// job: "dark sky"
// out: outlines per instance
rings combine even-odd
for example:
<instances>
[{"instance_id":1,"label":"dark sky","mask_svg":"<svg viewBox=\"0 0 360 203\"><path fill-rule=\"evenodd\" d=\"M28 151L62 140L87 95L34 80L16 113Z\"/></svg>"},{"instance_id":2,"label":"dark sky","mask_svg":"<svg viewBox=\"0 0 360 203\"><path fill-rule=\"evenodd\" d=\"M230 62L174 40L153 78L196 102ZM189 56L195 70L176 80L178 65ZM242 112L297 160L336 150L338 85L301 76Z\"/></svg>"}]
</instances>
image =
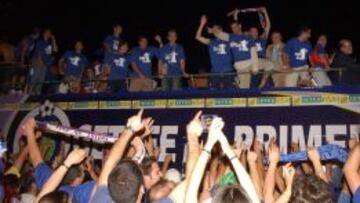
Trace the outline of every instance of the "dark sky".
<instances>
[{"instance_id":1,"label":"dark sky","mask_svg":"<svg viewBox=\"0 0 360 203\"><path fill-rule=\"evenodd\" d=\"M225 13L235 7L241 8L263 6L267 7L272 21L273 29L281 31L286 39L293 36L299 26L304 24L311 25L313 29L313 41L321 33L328 34L333 46L341 37L347 37L353 39L356 49L360 43L359 37L360 31L356 27L360 18L360 12L355 1L344 0L340 1L322 0L285 1L275 0L195 0L190 1L182 0L131 0L127 1L121 0L114 1L102 0L73 1L39 0L0 0L0 38L8 40L14 44L24 35L28 33L34 25L51 28L55 34L60 48L60 53L71 46L71 42L77 39L82 39L85 43L88 53L101 46L101 42L105 35L110 32L112 24L118 22L122 24L125 30L123 36L132 44L136 43L136 38L140 33L150 36L160 32L164 37L167 30L171 28L178 29L180 36L180 42L184 45L190 66L202 67L208 65L207 51L205 47L197 43L193 38L201 14L207 14L212 21L221 23L228 29ZM247 15L242 17L242 23L246 25L257 24L257 15Z\"/></svg>"}]
</instances>

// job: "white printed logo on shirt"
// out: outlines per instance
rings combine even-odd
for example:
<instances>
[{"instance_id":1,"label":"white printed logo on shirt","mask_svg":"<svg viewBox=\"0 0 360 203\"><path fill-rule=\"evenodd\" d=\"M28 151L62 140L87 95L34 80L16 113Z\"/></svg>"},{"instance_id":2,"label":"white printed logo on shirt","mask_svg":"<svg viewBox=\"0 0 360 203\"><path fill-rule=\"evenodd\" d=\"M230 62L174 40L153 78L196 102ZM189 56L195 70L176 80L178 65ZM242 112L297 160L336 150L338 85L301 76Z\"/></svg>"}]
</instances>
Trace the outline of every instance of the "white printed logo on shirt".
<instances>
[{"instance_id":1,"label":"white printed logo on shirt","mask_svg":"<svg viewBox=\"0 0 360 203\"><path fill-rule=\"evenodd\" d=\"M213 50L216 54L220 55L224 55L228 54L226 52L226 44L219 44L218 46L214 46Z\"/></svg>"},{"instance_id":2,"label":"white printed logo on shirt","mask_svg":"<svg viewBox=\"0 0 360 203\"><path fill-rule=\"evenodd\" d=\"M146 52L145 54L144 52L144 55L139 57L139 61L140 60L144 63L151 63L150 56L150 54Z\"/></svg>"},{"instance_id":3,"label":"white printed logo on shirt","mask_svg":"<svg viewBox=\"0 0 360 203\"><path fill-rule=\"evenodd\" d=\"M176 57L178 54L174 51L172 52L171 53L166 55L165 58L169 63L177 63L177 61Z\"/></svg>"},{"instance_id":4,"label":"white printed logo on shirt","mask_svg":"<svg viewBox=\"0 0 360 203\"><path fill-rule=\"evenodd\" d=\"M296 61L297 60L306 60L306 55L308 51L306 48L301 48L299 52L295 52Z\"/></svg>"},{"instance_id":5,"label":"white printed logo on shirt","mask_svg":"<svg viewBox=\"0 0 360 203\"><path fill-rule=\"evenodd\" d=\"M241 51L245 52L249 51L248 45L248 41L247 40L243 40L239 43L235 42L231 42L230 45L231 47L235 47L239 49L239 51Z\"/></svg>"},{"instance_id":6,"label":"white printed logo on shirt","mask_svg":"<svg viewBox=\"0 0 360 203\"><path fill-rule=\"evenodd\" d=\"M80 59L81 58L77 56L75 57L71 57L69 58L70 62L73 66L79 66Z\"/></svg>"},{"instance_id":7,"label":"white printed logo on shirt","mask_svg":"<svg viewBox=\"0 0 360 203\"><path fill-rule=\"evenodd\" d=\"M116 50L114 51L118 50L119 42L118 40L114 40L113 43L113 50Z\"/></svg>"},{"instance_id":8,"label":"white printed logo on shirt","mask_svg":"<svg viewBox=\"0 0 360 203\"><path fill-rule=\"evenodd\" d=\"M114 62L117 67L124 67L125 61L125 59L124 58L120 58L118 59L114 59Z\"/></svg>"},{"instance_id":9,"label":"white printed logo on shirt","mask_svg":"<svg viewBox=\"0 0 360 203\"><path fill-rule=\"evenodd\" d=\"M52 53L52 47L53 46L49 45L45 48L45 52L47 55L51 55Z\"/></svg>"},{"instance_id":10,"label":"white printed logo on shirt","mask_svg":"<svg viewBox=\"0 0 360 203\"><path fill-rule=\"evenodd\" d=\"M263 50L261 43L256 43L256 47L258 52L264 51Z\"/></svg>"}]
</instances>

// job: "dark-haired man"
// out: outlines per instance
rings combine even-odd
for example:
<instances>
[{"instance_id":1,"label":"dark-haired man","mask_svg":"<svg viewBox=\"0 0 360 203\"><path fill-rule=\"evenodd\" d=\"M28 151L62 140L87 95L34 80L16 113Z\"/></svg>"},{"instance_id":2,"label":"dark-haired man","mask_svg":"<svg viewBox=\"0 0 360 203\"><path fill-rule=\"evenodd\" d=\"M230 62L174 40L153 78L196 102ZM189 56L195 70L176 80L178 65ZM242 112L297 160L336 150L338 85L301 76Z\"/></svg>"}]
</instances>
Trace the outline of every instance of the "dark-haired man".
<instances>
[{"instance_id":1,"label":"dark-haired man","mask_svg":"<svg viewBox=\"0 0 360 203\"><path fill-rule=\"evenodd\" d=\"M135 133L143 129L144 125L142 121L142 109L138 114L129 118L125 129L114 144L105 162L99 177L96 190L90 202L95 203L101 202L108 203L106 202L127 203L140 203L142 199L144 192L142 171L135 161L125 160L120 161L122 158L128 145L133 137Z\"/></svg>"},{"instance_id":2,"label":"dark-haired man","mask_svg":"<svg viewBox=\"0 0 360 203\"><path fill-rule=\"evenodd\" d=\"M83 47L83 43L80 41L76 41L74 46L74 50L70 50L65 52L65 53L59 61L59 67L63 68L63 73L65 77L65 80L70 83L70 88L71 92L73 92L77 93L80 91L80 87L81 77L82 77L84 68L88 65L88 61L86 56L82 53Z\"/></svg>"},{"instance_id":3,"label":"dark-haired man","mask_svg":"<svg viewBox=\"0 0 360 203\"><path fill-rule=\"evenodd\" d=\"M270 60L266 59L266 52L267 42L271 27L271 22L266 8L265 7L261 7L257 9L259 14L260 20L260 25L261 23L263 29L263 33L259 36L259 32L258 27L254 26L249 29L249 33L252 38L254 39L256 46L259 59L259 64L258 70L263 70L267 73L264 73L260 83L259 86L261 88L265 86L268 78L270 74L268 72L273 70L275 68L273 63Z\"/></svg>"},{"instance_id":4,"label":"dark-haired man","mask_svg":"<svg viewBox=\"0 0 360 203\"><path fill-rule=\"evenodd\" d=\"M133 92L142 91L150 91L154 89L154 82L152 79L153 74L152 73L152 64L154 58L158 58L159 52L158 48L148 45L148 39L144 36L140 36L138 42L138 47L132 48L131 59L131 65L134 72L136 78L131 80L130 84L129 91L135 91ZM162 45L161 38L159 36L155 37L160 46Z\"/></svg>"},{"instance_id":5,"label":"dark-haired man","mask_svg":"<svg viewBox=\"0 0 360 203\"><path fill-rule=\"evenodd\" d=\"M169 43L165 45L160 49L159 56L159 75L162 79L162 91L171 90L176 90L181 89L182 85L181 81L182 77L189 78L189 74L186 72L185 65L185 53L183 47L177 43L178 36L176 30L169 30L167 38Z\"/></svg>"},{"instance_id":6,"label":"dark-haired man","mask_svg":"<svg viewBox=\"0 0 360 203\"><path fill-rule=\"evenodd\" d=\"M30 92L34 94L40 94L42 90L42 83L44 82L46 74L50 69L52 65L54 60L53 58L53 54L57 52L58 50L57 44L54 36L51 31L52 30L46 29L43 33L41 38L36 45L33 56L32 57L32 67L30 71Z\"/></svg>"},{"instance_id":7,"label":"dark-haired man","mask_svg":"<svg viewBox=\"0 0 360 203\"><path fill-rule=\"evenodd\" d=\"M309 67L309 55L312 50L312 46L309 40L311 36L311 28L307 27L300 28L298 36L295 38L290 39L287 43L285 47L284 61L287 69L295 71L287 74L285 82L285 87L296 87L298 83L299 77L302 82L305 82L309 80L309 75L308 71Z\"/></svg>"},{"instance_id":8,"label":"dark-haired man","mask_svg":"<svg viewBox=\"0 0 360 203\"><path fill-rule=\"evenodd\" d=\"M37 187L40 191L53 173L51 169L44 161L41 155L39 147L36 140L35 131L36 124L34 119L28 119L23 126L24 134L26 135L29 151L30 159L34 167L34 178ZM76 165L71 166L62 164L62 166L68 168L69 170L64 180L66 183L58 188L63 191L69 194L70 198L79 203L87 203L89 200L91 191L95 185L95 181L90 181L83 183L84 177L84 173L80 166Z\"/></svg>"},{"instance_id":9,"label":"dark-haired man","mask_svg":"<svg viewBox=\"0 0 360 203\"><path fill-rule=\"evenodd\" d=\"M332 63L332 67L337 68L344 68L348 69L343 73L342 83L343 82L344 84L357 85L360 83L360 64L353 56L353 49L352 42L348 39L341 39L339 43L339 51L337 51L335 55Z\"/></svg>"},{"instance_id":10,"label":"dark-haired man","mask_svg":"<svg viewBox=\"0 0 360 203\"><path fill-rule=\"evenodd\" d=\"M209 29L210 33L212 33L219 39L224 41L229 42L233 57L234 61L234 67L238 74L239 84L239 88L249 88L251 81L251 76L250 71L254 73L258 73L258 58L257 51L254 40L250 37L242 33L242 27L240 23L236 21L232 21L230 25L231 26L232 34L226 33L218 29Z\"/></svg>"},{"instance_id":11,"label":"dark-haired man","mask_svg":"<svg viewBox=\"0 0 360 203\"><path fill-rule=\"evenodd\" d=\"M112 92L117 93L115 92L123 91L127 90L127 78L129 75L129 70L130 62L128 54L128 43L124 41L119 44L119 48L117 52L112 53L108 53L105 55L103 72L108 76L108 83L110 87Z\"/></svg>"},{"instance_id":12,"label":"dark-haired man","mask_svg":"<svg viewBox=\"0 0 360 203\"><path fill-rule=\"evenodd\" d=\"M208 45L209 49L209 53L212 67L210 72L213 74L218 74L210 76L210 85L209 83L210 88L220 89L223 88L231 88L233 85L233 76L230 74L233 72L232 61L232 57L229 43L216 38L214 39L210 39L203 36L202 35L203 30L207 22L207 18L205 15L201 17L200 25L197 31L196 35L196 39L203 44ZM213 28L222 31L221 27L217 25L214 25Z\"/></svg>"},{"instance_id":13,"label":"dark-haired man","mask_svg":"<svg viewBox=\"0 0 360 203\"><path fill-rule=\"evenodd\" d=\"M103 43L105 51L105 53L109 53L116 52L118 49L119 45L122 40L120 36L122 34L123 30L122 26L119 24L115 24L113 27L113 33L112 35L108 35L105 39Z\"/></svg>"}]
</instances>

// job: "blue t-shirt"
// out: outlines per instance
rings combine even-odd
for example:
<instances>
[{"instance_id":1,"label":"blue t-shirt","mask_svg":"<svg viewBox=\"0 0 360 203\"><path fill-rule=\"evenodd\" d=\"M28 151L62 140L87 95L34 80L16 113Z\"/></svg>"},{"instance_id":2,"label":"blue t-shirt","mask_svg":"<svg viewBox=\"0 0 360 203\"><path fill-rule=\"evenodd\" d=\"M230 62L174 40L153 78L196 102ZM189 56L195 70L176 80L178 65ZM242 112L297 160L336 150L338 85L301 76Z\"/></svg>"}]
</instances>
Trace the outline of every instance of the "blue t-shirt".
<instances>
[{"instance_id":1,"label":"blue t-shirt","mask_svg":"<svg viewBox=\"0 0 360 203\"><path fill-rule=\"evenodd\" d=\"M114 203L114 202L111 197L109 192L108 187L104 186L101 186L97 188L91 200L90 199L90 203L100 203L98 202L107 203Z\"/></svg>"},{"instance_id":2,"label":"blue t-shirt","mask_svg":"<svg viewBox=\"0 0 360 203\"><path fill-rule=\"evenodd\" d=\"M67 51L62 57L64 60L66 66L65 67L65 75L68 76L70 75L80 78L84 67L88 65L88 61L86 57L86 56L81 53L78 53L74 51Z\"/></svg>"},{"instance_id":3,"label":"blue t-shirt","mask_svg":"<svg viewBox=\"0 0 360 203\"><path fill-rule=\"evenodd\" d=\"M232 63L232 57L229 43L218 39L212 39L211 38L209 46L208 44L210 58L212 67L211 72L213 73L230 72L233 70Z\"/></svg>"},{"instance_id":4,"label":"blue t-shirt","mask_svg":"<svg viewBox=\"0 0 360 203\"><path fill-rule=\"evenodd\" d=\"M255 42L254 41L251 37L244 35L229 34L229 41L231 49L234 59L235 62L243 61L251 59L251 48L255 46Z\"/></svg>"},{"instance_id":5,"label":"blue t-shirt","mask_svg":"<svg viewBox=\"0 0 360 203\"><path fill-rule=\"evenodd\" d=\"M53 62L52 53L53 55L53 49L52 44L48 41L43 40L39 40L37 44L36 45L35 50L34 57L40 57L43 62L47 65L51 65Z\"/></svg>"},{"instance_id":6,"label":"blue t-shirt","mask_svg":"<svg viewBox=\"0 0 360 203\"><path fill-rule=\"evenodd\" d=\"M62 191L67 192L72 199L76 201L74 202L81 203L88 203L92 191L96 183L95 181L88 181L78 186L74 187L63 185L59 187L59 190ZM39 190L41 190L44 185L48 179L49 179L53 172L52 171L48 165L44 163L42 163L35 167L34 172L34 176L36 185Z\"/></svg>"},{"instance_id":7,"label":"blue t-shirt","mask_svg":"<svg viewBox=\"0 0 360 203\"><path fill-rule=\"evenodd\" d=\"M255 43L257 49L258 57L261 58L266 58L266 47L267 41L263 39L257 39L256 38Z\"/></svg>"},{"instance_id":8,"label":"blue t-shirt","mask_svg":"<svg viewBox=\"0 0 360 203\"><path fill-rule=\"evenodd\" d=\"M285 48L285 53L289 56L290 62L290 66L293 68L297 68L303 66L308 65L308 62L309 54L312 50L312 46L311 46L310 42L306 41L307 42L301 42L298 38L294 38L290 40L289 40Z\"/></svg>"},{"instance_id":9,"label":"blue t-shirt","mask_svg":"<svg viewBox=\"0 0 360 203\"><path fill-rule=\"evenodd\" d=\"M104 63L110 66L110 74L109 79L117 79L124 78L128 77L129 73L129 59L128 55L123 55L119 53L109 53L105 55Z\"/></svg>"},{"instance_id":10,"label":"blue t-shirt","mask_svg":"<svg viewBox=\"0 0 360 203\"><path fill-rule=\"evenodd\" d=\"M358 187L356 191L353 195L353 202L355 203L359 203L360 201L360 187Z\"/></svg>"},{"instance_id":11,"label":"blue t-shirt","mask_svg":"<svg viewBox=\"0 0 360 203\"><path fill-rule=\"evenodd\" d=\"M177 44L173 45L168 44L166 45L165 45L160 49L159 58L162 62L166 64L167 68L167 75L170 76L177 76L182 75L181 66L181 61L184 60L185 60L185 55L184 50L182 46Z\"/></svg>"},{"instance_id":12,"label":"blue t-shirt","mask_svg":"<svg viewBox=\"0 0 360 203\"><path fill-rule=\"evenodd\" d=\"M135 63L139 68L144 75L147 76L152 76L152 60L154 57L158 57L158 53L159 51L157 48L153 47L148 47L144 50L142 50L138 47L135 47L132 51L131 58L131 62Z\"/></svg>"},{"instance_id":13,"label":"blue t-shirt","mask_svg":"<svg viewBox=\"0 0 360 203\"><path fill-rule=\"evenodd\" d=\"M117 52L120 42L122 41L121 38L113 35L109 35L105 38L104 43L104 44L108 45L113 52Z\"/></svg>"}]
</instances>

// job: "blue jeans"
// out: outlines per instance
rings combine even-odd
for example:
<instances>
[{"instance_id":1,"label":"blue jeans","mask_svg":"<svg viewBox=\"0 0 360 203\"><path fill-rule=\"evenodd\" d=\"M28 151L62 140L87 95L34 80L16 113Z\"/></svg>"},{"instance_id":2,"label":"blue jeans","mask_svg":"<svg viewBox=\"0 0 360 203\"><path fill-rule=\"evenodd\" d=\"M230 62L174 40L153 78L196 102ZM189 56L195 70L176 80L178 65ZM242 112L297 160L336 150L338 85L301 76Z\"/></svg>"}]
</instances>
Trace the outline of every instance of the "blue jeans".
<instances>
[{"instance_id":1,"label":"blue jeans","mask_svg":"<svg viewBox=\"0 0 360 203\"><path fill-rule=\"evenodd\" d=\"M180 76L178 77L166 78L162 79L161 83L162 85L161 87L162 91L174 90L178 90L182 88L181 76L180 78Z\"/></svg>"},{"instance_id":2,"label":"blue jeans","mask_svg":"<svg viewBox=\"0 0 360 203\"><path fill-rule=\"evenodd\" d=\"M47 70L47 66L44 64L40 65L38 61L33 60L32 66L30 72L30 93L37 95L41 94L43 82L44 82Z\"/></svg>"},{"instance_id":3,"label":"blue jeans","mask_svg":"<svg viewBox=\"0 0 360 203\"><path fill-rule=\"evenodd\" d=\"M209 81L209 87L215 89L223 89L232 88L234 87L233 82L234 84L234 76L232 75L222 75L221 73L217 73L220 75L214 75L210 76ZM229 73L225 73L223 74L227 74Z\"/></svg>"}]
</instances>

